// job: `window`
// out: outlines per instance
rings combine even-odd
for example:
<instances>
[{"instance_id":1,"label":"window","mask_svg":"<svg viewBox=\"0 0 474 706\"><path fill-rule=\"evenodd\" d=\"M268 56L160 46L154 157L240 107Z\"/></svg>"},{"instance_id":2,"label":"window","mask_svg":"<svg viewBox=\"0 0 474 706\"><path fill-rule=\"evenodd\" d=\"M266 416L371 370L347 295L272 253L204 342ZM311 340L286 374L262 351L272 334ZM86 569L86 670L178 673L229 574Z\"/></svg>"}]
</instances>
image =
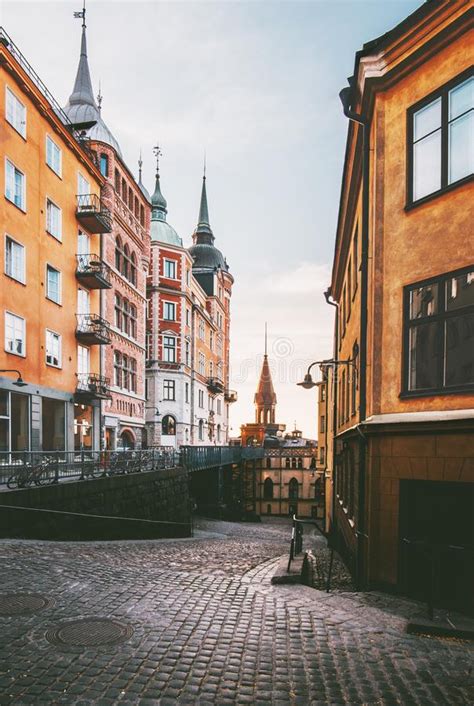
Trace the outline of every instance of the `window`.
<instances>
[{"instance_id":1,"label":"window","mask_svg":"<svg viewBox=\"0 0 474 706\"><path fill-rule=\"evenodd\" d=\"M292 499L297 499L299 494L299 486L298 482L296 478L292 478L289 483L289 498Z\"/></svg>"},{"instance_id":2,"label":"window","mask_svg":"<svg viewBox=\"0 0 474 706\"><path fill-rule=\"evenodd\" d=\"M175 401L175 380L164 380L163 385L163 399L169 401Z\"/></svg>"},{"instance_id":3,"label":"window","mask_svg":"<svg viewBox=\"0 0 474 706\"><path fill-rule=\"evenodd\" d=\"M86 347L78 344L77 349L77 373L80 375L89 375L89 349Z\"/></svg>"},{"instance_id":4,"label":"window","mask_svg":"<svg viewBox=\"0 0 474 706\"><path fill-rule=\"evenodd\" d=\"M121 179L119 171L115 167L114 176L114 180L115 190L119 193L120 193Z\"/></svg>"},{"instance_id":5,"label":"window","mask_svg":"<svg viewBox=\"0 0 474 706\"><path fill-rule=\"evenodd\" d=\"M443 87L439 91L408 111L409 167L410 173L408 203L415 202L471 175L474 170L474 76L459 78Z\"/></svg>"},{"instance_id":6,"label":"window","mask_svg":"<svg viewBox=\"0 0 474 706\"><path fill-rule=\"evenodd\" d=\"M198 365L198 371L203 377L205 374L205 358L204 354L200 352L199 354Z\"/></svg>"},{"instance_id":7,"label":"window","mask_svg":"<svg viewBox=\"0 0 474 706\"><path fill-rule=\"evenodd\" d=\"M186 310L186 326L190 327L190 311L187 307Z\"/></svg>"},{"instance_id":8,"label":"window","mask_svg":"<svg viewBox=\"0 0 474 706\"><path fill-rule=\"evenodd\" d=\"M26 332L25 321L23 318L9 312L5 312L5 350L10 353L17 355L24 356L26 355Z\"/></svg>"},{"instance_id":9,"label":"window","mask_svg":"<svg viewBox=\"0 0 474 706\"><path fill-rule=\"evenodd\" d=\"M198 429L198 437L200 441L202 441L204 437L204 424L202 419L199 420Z\"/></svg>"},{"instance_id":10,"label":"window","mask_svg":"<svg viewBox=\"0 0 474 706\"><path fill-rule=\"evenodd\" d=\"M274 486L273 482L271 478L266 478L264 482L264 499L268 500L269 499L273 499L274 487ZM271 459L266 459L269 460Z\"/></svg>"},{"instance_id":11,"label":"window","mask_svg":"<svg viewBox=\"0 0 474 706\"><path fill-rule=\"evenodd\" d=\"M216 403L217 409L217 414L222 414L222 403L221 399L217 399Z\"/></svg>"},{"instance_id":12,"label":"window","mask_svg":"<svg viewBox=\"0 0 474 706\"><path fill-rule=\"evenodd\" d=\"M167 302L165 301L163 305L163 319L171 321L175 321L176 317L176 304L171 302Z\"/></svg>"},{"instance_id":13,"label":"window","mask_svg":"<svg viewBox=\"0 0 474 706\"><path fill-rule=\"evenodd\" d=\"M162 435L169 435L174 436L176 433L176 421L173 416L169 415L164 415L162 422Z\"/></svg>"},{"instance_id":14,"label":"window","mask_svg":"<svg viewBox=\"0 0 474 706\"><path fill-rule=\"evenodd\" d=\"M49 167L59 176L61 176L62 170L62 154L61 150L51 137L46 136L46 162Z\"/></svg>"},{"instance_id":15,"label":"window","mask_svg":"<svg viewBox=\"0 0 474 706\"><path fill-rule=\"evenodd\" d=\"M200 339L204 341L205 339L205 326L204 321L201 317L199 320L198 329L198 334Z\"/></svg>"},{"instance_id":16,"label":"window","mask_svg":"<svg viewBox=\"0 0 474 706\"><path fill-rule=\"evenodd\" d=\"M353 245L353 291L352 296L354 297L357 289L358 283L358 273L359 269L358 260L358 228L356 228L354 236Z\"/></svg>"},{"instance_id":17,"label":"window","mask_svg":"<svg viewBox=\"0 0 474 706\"><path fill-rule=\"evenodd\" d=\"M46 297L51 300L58 304L62 303L61 302L61 273L56 269L50 265L47 265L46 270Z\"/></svg>"},{"instance_id":18,"label":"window","mask_svg":"<svg viewBox=\"0 0 474 706\"><path fill-rule=\"evenodd\" d=\"M321 416L320 419L320 432L323 433L325 432L325 416Z\"/></svg>"},{"instance_id":19,"label":"window","mask_svg":"<svg viewBox=\"0 0 474 706\"><path fill-rule=\"evenodd\" d=\"M189 403L189 384L187 381L185 384L185 403Z\"/></svg>"},{"instance_id":20,"label":"window","mask_svg":"<svg viewBox=\"0 0 474 706\"><path fill-rule=\"evenodd\" d=\"M115 245L115 267L120 273L122 269L122 245L121 240L117 235Z\"/></svg>"},{"instance_id":21,"label":"window","mask_svg":"<svg viewBox=\"0 0 474 706\"><path fill-rule=\"evenodd\" d=\"M163 336L163 356L165 362L172 362L172 363L176 362L176 338L172 336Z\"/></svg>"},{"instance_id":22,"label":"window","mask_svg":"<svg viewBox=\"0 0 474 706\"><path fill-rule=\"evenodd\" d=\"M267 469L271 469L272 467L272 462L270 457L267 457L266 460L266 464L265 464Z\"/></svg>"},{"instance_id":23,"label":"window","mask_svg":"<svg viewBox=\"0 0 474 706\"><path fill-rule=\"evenodd\" d=\"M25 283L25 248L10 237L6 235L5 242L5 274L22 283Z\"/></svg>"},{"instance_id":24,"label":"window","mask_svg":"<svg viewBox=\"0 0 474 706\"><path fill-rule=\"evenodd\" d=\"M6 119L22 137L26 138L26 108L24 105L8 87L6 89Z\"/></svg>"},{"instance_id":25,"label":"window","mask_svg":"<svg viewBox=\"0 0 474 706\"><path fill-rule=\"evenodd\" d=\"M203 390L198 390L198 405L200 408L204 408L204 394Z\"/></svg>"},{"instance_id":26,"label":"window","mask_svg":"<svg viewBox=\"0 0 474 706\"><path fill-rule=\"evenodd\" d=\"M29 396L23 394L11 393L5 390L0 390L0 456L1 460L8 459L8 452L24 451L29 449L30 441L29 418Z\"/></svg>"},{"instance_id":27,"label":"window","mask_svg":"<svg viewBox=\"0 0 474 706\"><path fill-rule=\"evenodd\" d=\"M165 259L164 262L164 277L172 279L176 279L176 264L177 264L175 260L171 260Z\"/></svg>"},{"instance_id":28,"label":"window","mask_svg":"<svg viewBox=\"0 0 474 706\"><path fill-rule=\"evenodd\" d=\"M320 401L323 402L325 401L326 397L326 388L324 384L323 383L320 387Z\"/></svg>"},{"instance_id":29,"label":"window","mask_svg":"<svg viewBox=\"0 0 474 706\"><path fill-rule=\"evenodd\" d=\"M347 317L349 321L351 311L352 289L352 263L350 259L348 264L347 279Z\"/></svg>"},{"instance_id":30,"label":"window","mask_svg":"<svg viewBox=\"0 0 474 706\"><path fill-rule=\"evenodd\" d=\"M352 379L351 386L351 414L353 417L356 413L357 401L357 369L354 364L351 368L352 370L351 375ZM355 358L355 352L357 348L357 341L353 347L352 357Z\"/></svg>"},{"instance_id":31,"label":"window","mask_svg":"<svg viewBox=\"0 0 474 706\"><path fill-rule=\"evenodd\" d=\"M46 362L48 365L60 368L61 366L61 336L54 332L47 329L46 332Z\"/></svg>"},{"instance_id":32,"label":"window","mask_svg":"<svg viewBox=\"0 0 474 706\"><path fill-rule=\"evenodd\" d=\"M108 157L106 153L101 153L100 156L100 160L99 164L100 168L100 171L103 176L108 177L109 173Z\"/></svg>"},{"instance_id":33,"label":"window","mask_svg":"<svg viewBox=\"0 0 474 706\"><path fill-rule=\"evenodd\" d=\"M190 286L190 271L188 268L186 271L186 285L189 286Z\"/></svg>"},{"instance_id":34,"label":"window","mask_svg":"<svg viewBox=\"0 0 474 706\"><path fill-rule=\"evenodd\" d=\"M77 314L83 314L88 315L90 312L90 301L89 292L83 289L79 288L77 294Z\"/></svg>"},{"instance_id":35,"label":"window","mask_svg":"<svg viewBox=\"0 0 474 706\"><path fill-rule=\"evenodd\" d=\"M405 288L405 317L404 336L405 358L404 391L409 394L420 392L442 392L472 390L474 385L474 267L470 269L441 276L436 279Z\"/></svg>"},{"instance_id":36,"label":"window","mask_svg":"<svg viewBox=\"0 0 474 706\"><path fill-rule=\"evenodd\" d=\"M42 449L45 451L64 451L66 447L65 407L65 402L58 400L43 397L41 406L42 420Z\"/></svg>"},{"instance_id":37,"label":"window","mask_svg":"<svg viewBox=\"0 0 474 706\"><path fill-rule=\"evenodd\" d=\"M114 382L115 386L121 388L122 386L122 357L120 352L116 351L114 353Z\"/></svg>"},{"instance_id":38,"label":"window","mask_svg":"<svg viewBox=\"0 0 474 706\"><path fill-rule=\"evenodd\" d=\"M325 449L324 447L320 447L319 451L320 457L320 463L323 464L325 463Z\"/></svg>"},{"instance_id":39,"label":"window","mask_svg":"<svg viewBox=\"0 0 474 706\"><path fill-rule=\"evenodd\" d=\"M77 251L78 255L88 255L90 251L90 241L89 236L85 233L79 230L78 237L78 249Z\"/></svg>"},{"instance_id":40,"label":"window","mask_svg":"<svg viewBox=\"0 0 474 706\"><path fill-rule=\"evenodd\" d=\"M25 176L10 160L6 159L5 166L5 194L6 198L22 210L26 212L25 181Z\"/></svg>"},{"instance_id":41,"label":"window","mask_svg":"<svg viewBox=\"0 0 474 706\"><path fill-rule=\"evenodd\" d=\"M211 351L213 351L214 347L214 342L213 331L210 331L209 338L209 346Z\"/></svg>"},{"instance_id":42,"label":"window","mask_svg":"<svg viewBox=\"0 0 474 706\"><path fill-rule=\"evenodd\" d=\"M47 232L60 241L62 238L62 218L61 209L49 199L47 199L46 210L46 228Z\"/></svg>"},{"instance_id":43,"label":"window","mask_svg":"<svg viewBox=\"0 0 474 706\"><path fill-rule=\"evenodd\" d=\"M190 343L191 342L187 341L185 343L185 362L186 366L190 367Z\"/></svg>"},{"instance_id":44,"label":"window","mask_svg":"<svg viewBox=\"0 0 474 706\"><path fill-rule=\"evenodd\" d=\"M90 184L88 180L79 172L78 175L78 195L86 195L90 194Z\"/></svg>"}]
</instances>

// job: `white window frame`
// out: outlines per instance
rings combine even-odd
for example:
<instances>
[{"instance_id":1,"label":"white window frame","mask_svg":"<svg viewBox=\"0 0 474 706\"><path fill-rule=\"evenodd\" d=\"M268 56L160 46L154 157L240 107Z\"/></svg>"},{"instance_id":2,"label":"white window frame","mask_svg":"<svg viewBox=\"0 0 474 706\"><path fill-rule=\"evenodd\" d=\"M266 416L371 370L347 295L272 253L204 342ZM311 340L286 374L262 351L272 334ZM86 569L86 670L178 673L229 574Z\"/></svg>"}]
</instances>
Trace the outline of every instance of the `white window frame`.
<instances>
[{"instance_id":1,"label":"white window frame","mask_svg":"<svg viewBox=\"0 0 474 706\"><path fill-rule=\"evenodd\" d=\"M77 179L77 195L89 195L91 192L91 188L89 180L86 179L81 172L78 172ZM82 190L86 187L86 191Z\"/></svg>"},{"instance_id":2,"label":"white window frame","mask_svg":"<svg viewBox=\"0 0 474 706\"><path fill-rule=\"evenodd\" d=\"M4 318L4 345L5 351L13 355L21 357L26 357L26 320L22 317L10 311L6 310ZM23 349L21 353L10 349L7 344L7 317L12 317L17 320L22 322L22 337L21 335L22 349ZM13 326L14 332L15 335L15 326ZM13 338L13 344L16 338Z\"/></svg>"},{"instance_id":3,"label":"white window frame","mask_svg":"<svg viewBox=\"0 0 474 706\"><path fill-rule=\"evenodd\" d=\"M5 156L5 197L19 209L26 213L26 176L15 164L12 160ZM8 164L13 168L14 172L18 172L22 177L21 204L16 203L15 198L15 188L13 194L13 199L8 194L8 187L9 183L8 176Z\"/></svg>"},{"instance_id":4,"label":"white window frame","mask_svg":"<svg viewBox=\"0 0 474 706\"><path fill-rule=\"evenodd\" d=\"M27 111L26 107L23 103L10 88L6 85L5 104L5 119L22 137L26 139L26 129ZM15 114L12 120L9 119L8 114L8 110L10 98L14 101L15 110L14 111ZM18 117L18 107L20 106L22 110L22 114Z\"/></svg>"},{"instance_id":5,"label":"white window frame","mask_svg":"<svg viewBox=\"0 0 474 706\"><path fill-rule=\"evenodd\" d=\"M173 302L164 300L163 303L163 319L167 321L176 321L176 313L177 309L176 302ZM173 317L171 318L166 315L168 307L172 307Z\"/></svg>"},{"instance_id":6,"label":"white window frame","mask_svg":"<svg viewBox=\"0 0 474 706\"><path fill-rule=\"evenodd\" d=\"M176 336L168 335L163 335L162 343L163 353L163 361L169 363L177 363L177 340ZM165 345L165 339L173 340L173 345ZM170 351L173 351L173 355L172 358L168 358Z\"/></svg>"},{"instance_id":7,"label":"white window frame","mask_svg":"<svg viewBox=\"0 0 474 706\"><path fill-rule=\"evenodd\" d=\"M163 401L176 401L176 381L171 379L163 379Z\"/></svg>"},{"instance_id":8,"label":"white window frame","mask_svg":"<svg viewBox=\"0 0 474 706\"><path fill-rule=\"evenodd\" d=\"M80 286L77 290L77 314L90 315L90 293L85 289Z\"/></svg>"},{"instance_id":9,"label":"white window frame","mask_svg":"<svg viewBox=\"0 0 474 706\"><path fill-rule=\"evenodd\" d=\"M164 274L163 276L168 279L171 279L176 280L177 278L177 269L178 271L177 264L178 264L176 260L168 258L164 258L164 262L163 269ZM167 274L167 267L168 265L172 265L172 269L174 273L173 276Z\"/></svg>"},{"instance_id":10,"label":"white window frame","mask_svg":"<svg viewBox=\"0 0 474 706\"><path fill-rule=\"evenodd\" d=\"M88 375L90 371L90 350L87 346L77 345L77 373L79 374ZM83 365L85 362L85 366Z\"/></svg>"},{"instance_id":11,"label":"white window frame","mask_svg":"<svg viewBox=\"0 0 474 706\"><path fill-rule=\"evenodd\" d=\"M46 329L45 346L45 358L47 366L58 368L62 368L62 339L61 335L54 331L50 329ZM49 355L52 359L54 356L54 351L49 353L48 348L48 340L50 336L52 340L56 340L58 344L57 356L58 364L48 361Z\"/></svg>"},{"instance_id":12,"label":"white window frame","mask_svg":"<svg viewBox=\"0 0 474 706\"><path fill-rule=\"evenodd\" d=\"M7 276L23 284L27 283L26 282L26 249L24 245L20 243L10 235L7 233L5 234L4 249L4 271ZM7 241L11 241L14 246L21 248L22 253L21 272L21 276L17 276L14 272L12 266L10 272L7 271L7 266L8 262L7 255Z\"/></svg>"},{"instance_id":13,"label":"white window frame","mask_svg":"<svg viewBox=\"0 0 474 706\"><path fill-rule=\"evenodd\" d=\"M53 237L60 242L62 242L62 210L51 198L47 197L46 200L46 231ZM53 232L51 219L50 214L54 211L49 208L51 207L57 210L58 218L58 232Z\"/></svg>"},{"instance_id":14,"label":"white window frame","mask_svg":"<svg viewBox=\"0 0 474 706\"><path fill-rule=\"evenodd\" d=\"M198 371L200 375L205 376L205 362L206 364L205 355L201 352L199 353L198 362Z\"/></svg>"},{"instance_id":15,"label":"white window frame","mask_svg":"<svg viewBox=\"0 0 474 706\"><path fill-rule=\"evenodd\" d=\"M46 284L45 288L46 292L45 295L47 299L59 305L63 304L62 303L62 274L60 270L59 270L50 263L46 263L46 269L45 280ZM58 273L58 299L56 299L50 295L49 288L49 279L48 275L49 271L53 271Z\"/></svg>"},{"instance_id":16,"label":"white window frame","mask_svg":"<svg viewBox=\"0 0 474 706\"><path fill-rule=\"evenodd\" d=\"M47 134L45 139L46 143L46 163L50 168L58 177L62 178L62 150L52 138ZM58 159L58 163L57 166L54 162L54 157L49 161L49 155L56 155ZM49 150L49 145L51 145L51 150Z\"/></svg>"}]
</instances>

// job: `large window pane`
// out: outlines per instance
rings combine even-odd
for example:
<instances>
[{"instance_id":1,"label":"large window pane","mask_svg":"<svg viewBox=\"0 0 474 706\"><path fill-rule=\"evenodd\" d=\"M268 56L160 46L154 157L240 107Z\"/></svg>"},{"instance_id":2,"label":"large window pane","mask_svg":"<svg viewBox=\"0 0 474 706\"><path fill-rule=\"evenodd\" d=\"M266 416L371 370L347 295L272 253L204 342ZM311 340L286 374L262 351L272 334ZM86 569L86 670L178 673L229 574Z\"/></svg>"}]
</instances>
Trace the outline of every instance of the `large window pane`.
<instances>
[{"instance_id":1,"label":"large window pane","mask_svg":"<svg viewBox=\"0 0 474 706\"><path fill-rule=\"evenodd\" d=\"M20 394L11 393L11 451L23 451L29 449L29 411L28 396Z\"/></svg>"},{"instance_id":2,"label":"large window pane","mask_svg":"<svg viewBox=\"0 0 474 706\"><path fill-rule=\"evenodd\" d=\"M451 310L474 305L474 270L462 275L448 279L446 287L446 309Z\"/></svg>"},{"instance_id":3,"label":"large window pane","mask_svg":"<svg viewBox=\"0 0 474 706\"><path fill-rule=\"evenodd\" d=\"M9 416L9 393L5 390L0 390L0 417L3 416Z\"/></svg>"},{"instance_id":4,"label":"large window pane","mask_svg":"<svg viewBox=\"0 0 474 706\"><path fill-rule=\"evenodd\" d=\"M0 419L0 460L7 457L5 453L9 451L9 419L2 418L4 419Z\"/></svg>"},{"instance_id":5,"label":"large window pane","mask_svg":"<svg viewBox=\"0 0 474 706\"><path fill-rule=\"evenodd\" d=\"M465 315L448 319L446 323L445 342L446 351L445 360L445 386L460 385L474 383L474 314L467 314Z\"/></svg>"},{"instance_id":6,"label":"large window pane","mask_svg":"<svg viewBox=\"0 0 474 706\"><path fill-rule=\"evenodd\" d=\"M414 141L421 139L441 126L441 98L437 99L419 111L414 116Z\"/></svg>"},{"instance_id":7,"label":"large window pane","mask_svg":"<svg viewBox=\"0 0 474 706\"><path fill-rule=\"evenodd\" d=\"M65 450L66 446L65 429L65 402L48 398L42 398L42 424L43 440L42 447L44 451L60 451Z\"/></svg>"},{"instance_id":8,"label":"large window pane","mask_svg":"<svg viewBox=\"0 0 474 706\"><path fill-rule=\"evenodd\" d=\"M440 189L441 187L441 130L438 131L426 137L413 145L413 199L417 200Z\"/></svg>"},{"instance_id":9,"label":"large window pane","mask_svg":"<svg viewBox=\"0 0 474 706\"><path fill-rule=\"evenodd\" d=\"M467 111L474 108L474 77L472 77L467 80L449 92L449 120L452 120Z\"/></svg>"},{"instance_id":10,"label":"large window pane","mask_svg":"<svg viewBox=\"0 0 474 706\"><path fill-rule=\"evenodd\" d=\"M448 182L452 183L474 172L474 111L471 112L457 119L449 125L449 163Z\"/></svg>"},{"instance_id":11,"label":"large window pane","mask_svg":"<svg viewBox=\"0 0 474 706\"><path fill-rule=\"evenodd\" d=\"M417 326L410 329L409 338L409 389L414 390L436 388L439 386L438 374L439 366L439 352L438 325L433 322Z\"/></svg>"},{"instance_id":12,"label":"large window pane","mask_svg":"<svg viewBox=\"0 0 474 706\"><path fill-rule=\"evenodd\" d=\"M417 319L437 314L438 294L438 284L432 284L422 287L416 288L410 292L410 319Z\"/></svg>"}]
</instances>

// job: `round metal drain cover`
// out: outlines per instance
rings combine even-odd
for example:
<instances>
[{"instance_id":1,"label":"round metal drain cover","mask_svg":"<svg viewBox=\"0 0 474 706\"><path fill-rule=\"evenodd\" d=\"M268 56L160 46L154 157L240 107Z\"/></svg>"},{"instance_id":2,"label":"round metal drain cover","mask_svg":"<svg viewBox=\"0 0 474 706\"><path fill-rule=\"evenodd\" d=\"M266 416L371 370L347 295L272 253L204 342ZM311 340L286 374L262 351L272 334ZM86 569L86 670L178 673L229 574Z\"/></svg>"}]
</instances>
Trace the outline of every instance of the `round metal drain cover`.
<instances>
[{"instance_id":1,"label":"round metal drain cover","mask_svg":"<svg viewBox=\"0 0 474 706\"><path fill-rule=\"evenodd\" d=\"M49 629L46 633L46 637L49 642L57 645L78 646L91 647L103 645L117 644L125 641L133 635L133 628L129 625L123 624L117 621L105 618L87 618L78 620L71 621Z\"/></svg>"},{"instance_id":2,"label":"round metal drain cover","mask_svg":"<svg viewBox=\"0 0 474 706\"><path fill-rule=\"evenodd\" d=\"M10 594L0 594L0 615L7 616L32 614L41 610L51 604L51 601L47 598L39 594L14 593Z\"/></svg>"}]
</instances>

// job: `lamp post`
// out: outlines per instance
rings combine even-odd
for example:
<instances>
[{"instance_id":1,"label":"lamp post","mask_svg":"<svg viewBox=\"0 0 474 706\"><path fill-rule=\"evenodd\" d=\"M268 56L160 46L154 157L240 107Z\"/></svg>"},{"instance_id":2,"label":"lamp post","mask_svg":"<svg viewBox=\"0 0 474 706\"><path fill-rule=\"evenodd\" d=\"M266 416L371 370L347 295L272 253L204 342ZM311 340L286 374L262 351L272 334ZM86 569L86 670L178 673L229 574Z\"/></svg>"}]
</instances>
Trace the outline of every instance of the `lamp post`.
<instances>
[{"instance_id":1,"label":"lamp post","mask_svg":"<svg viewBox=\"0 0 474 706\"><path fill-rule=\"evenodd\" d=\"M27 384L22 378L20 371L19 371L15 369L2 369L1 368L0 373L14 373L18 376L16 381L12 383L12 384L16 386L21 387L27 386Z\"/></svg>"},{"instance_id":2,"label":"lamp post","mask_svg":"<svg viewBox=\"0 0 474 706\"><path fill-rule=\"evenodd\" d=\"M310 370L316 365L323 367L337 367L340 365L352 365L356 368L356 362L359 352L359 348L357 344L355 344L352 358L346 360L328 359L317 361L315 361L309 365L307 372L302 382L296 384L306 389L310 389L317 386L317 382L313 381Z\"/></svg>"}]
</instances>

